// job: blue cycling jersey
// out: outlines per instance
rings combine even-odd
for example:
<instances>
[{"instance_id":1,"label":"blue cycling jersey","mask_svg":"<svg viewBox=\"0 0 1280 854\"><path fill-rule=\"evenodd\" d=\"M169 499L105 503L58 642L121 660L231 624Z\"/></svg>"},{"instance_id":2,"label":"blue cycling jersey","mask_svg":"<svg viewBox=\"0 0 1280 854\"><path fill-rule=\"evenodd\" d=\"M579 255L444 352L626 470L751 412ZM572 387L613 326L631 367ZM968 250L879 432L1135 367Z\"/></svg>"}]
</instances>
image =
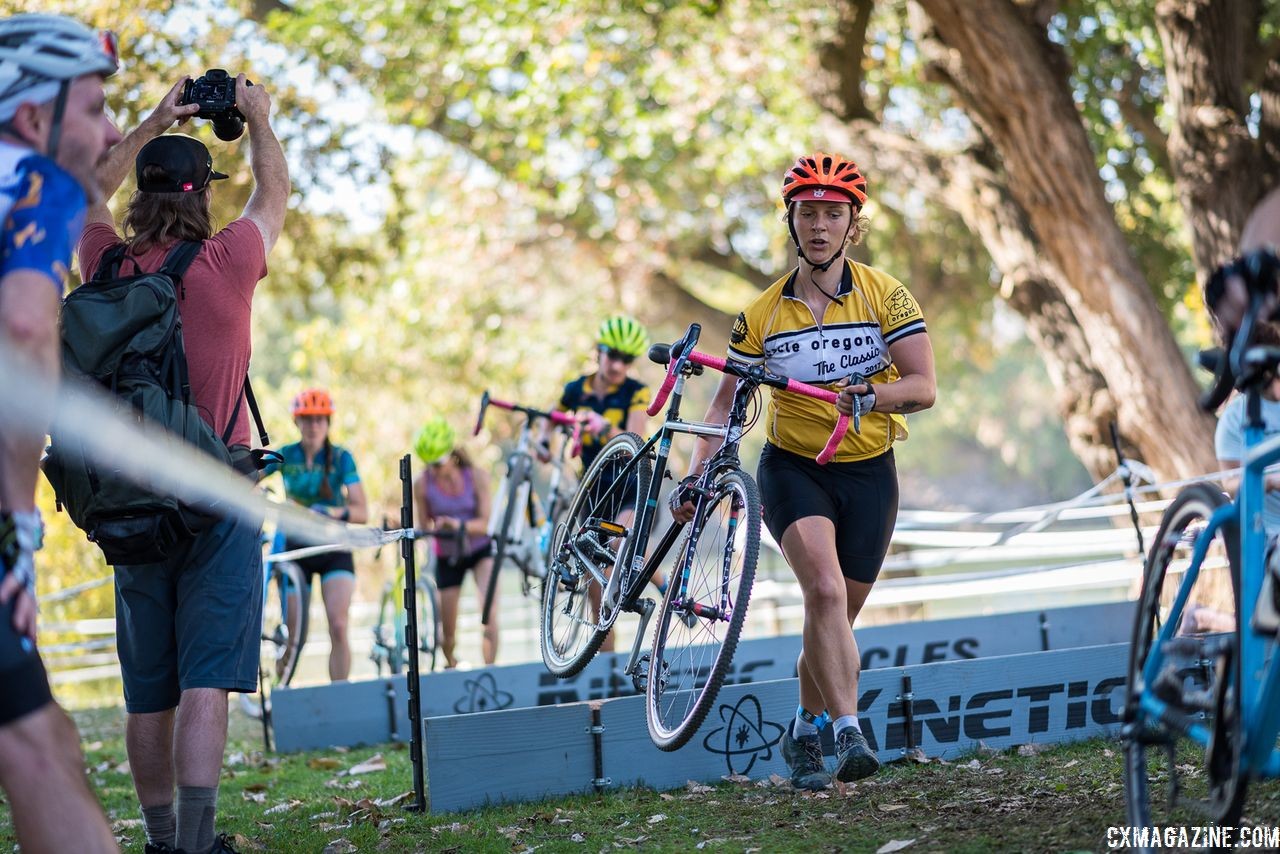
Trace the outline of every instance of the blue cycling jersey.
<instances>
[{"instance_id":1,"label":"blue cycling jersey","mask_svg":"<svg viewBox=\"0 0 1280 854\"><path fill-rule=\"evenodd\" d=\"M84 225L88 200L79 182L50 159L28 149L0 142L0 260L0 279L15 270L30 270L46 276L61 295L64 289L72 253Z\"/></svg>"}]
</instances>

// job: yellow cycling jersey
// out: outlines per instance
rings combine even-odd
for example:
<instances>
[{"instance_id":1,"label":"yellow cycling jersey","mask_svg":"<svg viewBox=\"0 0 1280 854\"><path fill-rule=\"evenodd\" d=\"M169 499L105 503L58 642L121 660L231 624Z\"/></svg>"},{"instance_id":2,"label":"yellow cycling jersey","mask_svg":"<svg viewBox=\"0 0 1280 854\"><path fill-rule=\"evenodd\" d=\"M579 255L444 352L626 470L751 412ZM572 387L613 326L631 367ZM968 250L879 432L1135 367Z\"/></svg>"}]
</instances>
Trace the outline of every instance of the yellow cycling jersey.
<instances>
[{"instance_id":1,"label":"yellow cycling jersey","mask_svg":"<svg viewBox=\"0 0 1280 854\"><path fill-rule=\"evenodd\" d=\"M892 382L900 376L889 355L889 344L927 330L918 304L905 286L886 273L855 262L848 262L834 302L829 302L819 325L807 304L793 293L798 269L774 283L737 316L731 335L728 357L751 364L762 364L773 373L815 385L830 385L858 373L876 383ZM839 417L834 405L772 388L767 417L767 440L785 450L811 458L823 449ZM834 459L845 462L871 458L887 451L895 440L907 438L906 420L903 416L871 411L861 417L861 432L855 434L851 426Z\"/></svg>"}]
</instances>

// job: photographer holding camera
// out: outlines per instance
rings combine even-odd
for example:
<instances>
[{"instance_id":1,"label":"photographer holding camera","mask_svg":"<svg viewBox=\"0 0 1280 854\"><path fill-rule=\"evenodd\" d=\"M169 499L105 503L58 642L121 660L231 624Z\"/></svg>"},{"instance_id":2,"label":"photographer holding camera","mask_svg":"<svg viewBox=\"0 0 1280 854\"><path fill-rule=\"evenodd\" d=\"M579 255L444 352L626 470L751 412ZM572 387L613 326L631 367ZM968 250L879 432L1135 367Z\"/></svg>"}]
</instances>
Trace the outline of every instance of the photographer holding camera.
<instances>
[{"instance_id":1,"label":"photographer holding camera","mask_svg":"<svg viewBox=\"0 0 1280 854\"><path fill-rule=\"evenodd\" d=\"M178 848L191 854L232 850L223 835L215 838L216 801L227 730L228 693L256 690L262 604L259 526L227 517L191 538L162 563L115 567L118 645L127 711L126 740L129 762L151 853ZM230 445L250 445L249 419L243 399L251 348L251 302L258 281L266 275L266 257L282 231L290 185L286 160L269 123L271 100L263 87L251 85L242 73L234 79L235 107L248 127L254 188L240 218L214 234L210 206L213 181L228 177L214 170L208 148L191 137L165 132L204 111L200 103L182 104L184 91L199 92L203 80L177 82L140 126L111 150L96 174L106 199L120 186L132 162L136 167L138 188L127 204L121 237L104 200L92 206L78 249L81 274L88 281L109 251L123 243L126 251L119 275L158 270L178 241L201 241L202 246L182 278L179 301L192 399L207 423L219 436L229 429Z\"/></svg>"}]
</instances>

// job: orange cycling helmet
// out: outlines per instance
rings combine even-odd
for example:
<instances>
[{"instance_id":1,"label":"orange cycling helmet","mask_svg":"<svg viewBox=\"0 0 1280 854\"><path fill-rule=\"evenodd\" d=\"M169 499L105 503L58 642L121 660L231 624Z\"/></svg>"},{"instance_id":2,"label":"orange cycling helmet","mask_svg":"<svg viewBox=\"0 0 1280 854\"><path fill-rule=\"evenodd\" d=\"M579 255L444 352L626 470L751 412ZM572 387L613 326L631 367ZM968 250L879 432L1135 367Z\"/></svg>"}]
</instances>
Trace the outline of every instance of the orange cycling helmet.
<instances>
[{"instance_id":1,"label":"orange cycling helmet","mask_svg":"<svg viewBox=\"0 0 1280 854\"><path fill-rule=\"evenodd\" d=\"M817 152L810 156L801 156L785 174L782 183L781 192L784 203L789 204L796 201L847 201L859 210L867 199L867 181L856 164L838 155Z\"/></svg>"},{"instance_id":2,"label":"orange cycling helmet","mask_svg":"<svg viewBox=\"0 0 1280 854\"><path fill-rule=\"evenodd\" d=\"M295 397L292 406L292 416L296 418L302 416L332 416L335 410L331 396L325 389L320 388L306 389Z\"/></svg>"}]
</instances>

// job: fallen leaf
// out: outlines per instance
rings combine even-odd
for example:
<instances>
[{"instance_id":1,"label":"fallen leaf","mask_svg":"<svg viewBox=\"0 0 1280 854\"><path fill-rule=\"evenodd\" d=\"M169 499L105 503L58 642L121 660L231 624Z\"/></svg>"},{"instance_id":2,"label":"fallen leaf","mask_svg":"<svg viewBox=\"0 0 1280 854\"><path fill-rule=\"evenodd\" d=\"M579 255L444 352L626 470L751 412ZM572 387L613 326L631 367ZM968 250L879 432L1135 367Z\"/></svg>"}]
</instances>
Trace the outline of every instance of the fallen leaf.
<instances>
[{"instance_id":1,"label":"fallen leaf","mask_svg":"<svg viewBox=\"0 0 1280 854\"><path fill-rule=\"evenodd\" d=\"M358 851L358 847L344 838L339 838L328 843L321 854L351 854Z\"/></svg>"},{"instance_id":2,"label":"fallen leaf","mask_svg":"<svg viewBox=\"0 0 1280 854\"><path fill-rule=\"evenodd\" d=\"M703 850L707 846L724 844L723 843L727 841L723 838L713 838L699 842L695 847L699 850Z\"/></svg>"},{"instance_id":3,"label":"fallen leaf","mask_svg":"<svg viewBox=\"0 0 1280 854\"><path fill-rule=\"evenodd\" d=\"M244 799L244 800L256 803L265 803L267 798L267 793L264 791L251 791L247 789L241 793Z\"/></svg>"},{"instance_id":4,"label":"fallen leaf","mask_svg":"<svg viewBox=\"0 0 1280 854\"><path fill-rule=\"evenodd\" d=\"M1113 758L1115 755L1113 751L1105 747L1103 751L1103 756L1106 758Z\"/></svg>"},{"instance_id":5,"label":"fallen leaf","mask_svg":"<svg viewBox=\"0 0 1280 854\"><path fill-rule=\"evenodd\" d=\"M1074 759L1066 763L1061 767L1065 769L1074 767L1079 764L1080 764L1080 760Z\"/></svg>"},{"instance_id":6,"label":"fallen leaf","mask_svg":"<svg viewBox=\"0 0 1280 854\"><path fill-rule=\"evenodd\" d=\"M907 805L903 804L880 804L879 809L886 812L892 812L907 809Z\"/></svg>"},{"instance_id":7,"label":"fallen leaf","mask_svg":"<svg viewBox=\"0 0 1280 854\"><path fill-rule=\"evenodd\" d=\"M1050 749L1052 746L1044 743L1028 743L1017 746L1017 755L1026 757L1034 756Z\"/></svg>"},{"instance_id":8,"label":"fallen leaf","mask_svg":"<svg viewBox=\"0 0 1280 854\"><path fill-rule=\"evenodd\" d=\"M131 768L128 760L126 759L114 767L114 771L120 774L127 775L131 774Z\"/></svg>"},{"instance_id":9,"label":"fallen leaf","mask_svg":"<svg viewBox=\"0 0 1280 854\"><path fill-rule=\"evenodd\" d=\"M570 841L578 843L582 843L586 841L586 838L584 834L579 832L576 832L570 836Z\"/></svg>"},{"instance_id":10,"label":"fallen leaf","mask_svg":"<svg viewBox=\"0 0 1280 854\"><path fill-rule=\"evenodd\" d=\"M252 783L248 784L244 787L244 791L249 792L262 792L266 791L268 787L265 783L257 782L259 783Z\"/></svg>"},{"instance_id":11,"label":"fallen leaf","mask_svg":"<svg viewBox=\"0 0 1280 854\"><path fill-rule=\"evenodd\" d=\"M338 760L331 757L315 757L307 762L309 768L316 770L335 770L341 768L342 763Z\"/></svg>"},{"instance_id":12,"label":"fallen leaf","mask_svg":"<svg viewBox=\"0 0 1280 854\"><path fill-rule=\"evenodd\" d=\"M224 763L227 766L242 765L247 763L246 755L242 752L237 751L229 755Z\"/></svg>"},{"instance_id":13,"label":"fallen leaf","mask_svg":"<svg viewBox=\"0 0 1280 854\"><path fill-rule=\"evenodd\" d=\"M626 838L624 837L617 840L614 844L615 846L620 847L619 843L626 845L639 845L647 840L647 836L642 835L632 838Z\"/></svg>"},{"instance_id":14,"label":"fallen leaf","mask_svg":"<svg viewBox=\"0 0 1280 854\"><path fill-rule=\"evenodd\" d=\"M85 745L82 749L86 752L93 752L102 749L104 743L100 740L96 740Z\"/></svg>"},{"instance_id":15,"label":"fallen leaf","mask_svg":"<svg viewBox=\"0 0 1280 854\"><path fill-rule=\"evenodd\" d=\"M233 834L230 840L235 848L242 850L254 850L261 851L266 849L264 845L243 835L243 834Z\"/></svg>"},{"instance_id":16,"label":"fallen leaf","mask_svg":"<svg viewBox=\"0 0 1280 854\"><path fill-rule=\"evenodd\" d=\"M369 759L354 766L345 773L348 775L354 775L382 771L386 770L387 766L385 760L381 754L376 754Z\"/></svg>"},{"instance_id":17,"label":"fallen leaf","mask_svg":"<svg viewBox=\"0 0 1280 854\"><path fill-rule=\"evenodd\" d=\"M769 782L774 786L781 786L789 784L790 780L775 773L770 775L768 778Z\"/></svg>"},{"instance_id":18,"label":"fallen leaf","mask_svg":"<svg viewBox=\"0 0 1280 854\"><path fill-rule=\"evenodd\" d=\"M919 764L927 764L931 762L930 758L925 753L922 748L917 747L908 753L907 758Z\"/></svg>"},{"instance_id":19,"label":"fallen leaf","mask_svg":"<svg viewBox=\"0 0 1280 854\"><path fill-rule=\"evenodd\" d=\"M976 770L982 767L977 759L973 759L959 767L962 767L967 769Z\"/></svg>"},{"instance_id":20,"label":"fallen leaf","mask_svg":"<svg viewBox=\"0 0 1280 854\"><path fill-rule=\"evenodd\" d=\"M730 774L728 775L722 775L721 779L725 781L737 784L750 784L751 780L749 776L738 774Z\"/></svg>"},{"instance_id":21,"label":"fallen leaf","mask_svg":"<svg viewBox=\"0 0 1280 854\"><path fill-rule=\"evenodd\" d=\"M651 825L663 822L667 819L667 814L660 813L649 816L647 823Z\"/></svg>"},{"instance_id":22,"label":"fallen leaf","mask_svg":"<svg viewBox=\"0 0 1280 854\"><path fill-rule=\"evenodd\" d=\"M373 802L380 807L386 807L395 806L413 797L415 793L411 790L391 798L383 799L377 799Z\"/></svg>"},{"instance_id":23,"label":"fallen leaf","mask_svg":"<svg viewBox=\"0 0 1280 854\"><path fill-rule=\"evenodd\" d=\"M667 793L659 793L660 800L667 801L672 801L676 798L672 795Z\"/></svg>"},{"instance_id":24,"label":"fallen leaf","mask_svg":"<svg viewBox=\"0 0 1280 854\"><path fill-rule=\"evenodd\" d=\"M286 812L300 805L303 801L293 799L281 803L264 810L263 815L269 815Z\"/></svg>"},{"instance_id":25,"label":"fallen leaf","mask_svg":"<svg viewBox=\"0 0 1280 854\"><path fill-rule=\"evenodd\" d=\"M892 840L879 848L875 854L891 854L894 852L900 851L912 845L916 839L909 839L907 840Z\"/></svg>"}]
</instances>

